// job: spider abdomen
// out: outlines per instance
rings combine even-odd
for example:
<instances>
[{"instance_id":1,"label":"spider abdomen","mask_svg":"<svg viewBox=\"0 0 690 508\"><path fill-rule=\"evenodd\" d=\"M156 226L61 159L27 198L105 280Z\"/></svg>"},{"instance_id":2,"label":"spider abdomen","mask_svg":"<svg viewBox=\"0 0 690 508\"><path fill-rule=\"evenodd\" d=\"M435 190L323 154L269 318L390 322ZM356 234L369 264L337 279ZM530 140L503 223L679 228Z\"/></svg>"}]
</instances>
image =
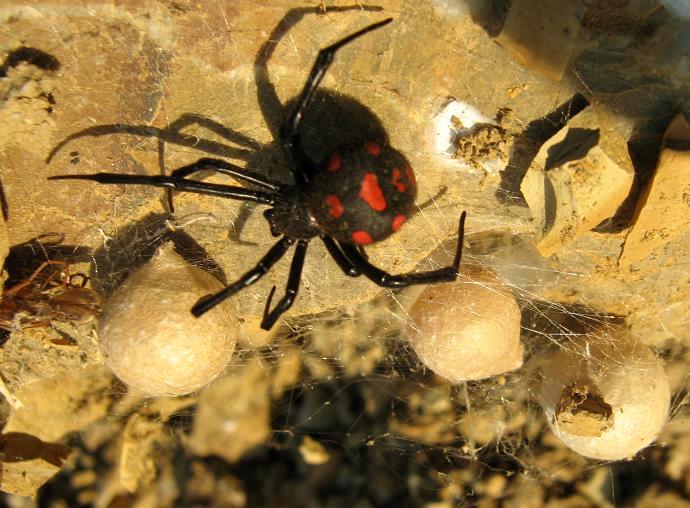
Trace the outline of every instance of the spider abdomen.
<instances>
[{"instance_id":1,"label":"spider abdomen","mask_svg":"<svg viewBox=\"0 0 690 508\"><path fill-rule=\"evenodd\" d=\"M393 148L371 141L339 148L329 156L310 183L307 192L307 204L311 214L321 229L327 234L340 241L364 245L385 239L398 230L409 217L413 209L417 191L414 175L409 163L403 155Z\"/></svg>"}]
</instances>

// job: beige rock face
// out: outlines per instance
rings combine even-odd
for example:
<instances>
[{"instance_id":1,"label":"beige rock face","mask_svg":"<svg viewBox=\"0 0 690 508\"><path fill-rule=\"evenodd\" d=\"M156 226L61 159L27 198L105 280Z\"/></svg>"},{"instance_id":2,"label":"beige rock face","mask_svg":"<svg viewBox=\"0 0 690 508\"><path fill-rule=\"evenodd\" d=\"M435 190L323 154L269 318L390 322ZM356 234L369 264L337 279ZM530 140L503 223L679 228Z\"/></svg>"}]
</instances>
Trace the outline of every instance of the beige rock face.
<instances>
[{"instance_id":1,"label":"beige rock face","mask_svg":"<svg viewBox=\"0 0 690 508\"><path fill-rule=\"evenodd\" d=\"M690 229L690 126L684 116L679 115L668 128L665 137L664 144L654 176L639 198L636 219L626 238L622 254L619 260L620 266L626 266L650 256L658 248L672 241Z\"/></svg>"},{"instance_id":2,"label":"beige rock face","mask_svg":"<svg viewBox=\"0 0 690 508\"><path fill-rule=\"evenodd\" d=\"M303 1L121 0L114 2L1 0L0 23L0 176L9 205L8 246L51 232L65 235L63 255L87 251L76 268L106 291L156 249L171 227L200 247L198 260L216 264L230 282L249 270L274 243L260 207L213 197L175 193L175 214L170 215L161 189L45 179L51 175L108 172L143 175L166 173L206 156L218 157L281 182L290 182L290 162L279 143L279 125L301 88L319 49L377 20L393 17L393 23L354 42L338 54L309 113L304 137L316 161L332 140L384 128L392 145L408 157L418 180L420 209L391 239L366 249L373 263L392 273L443 266L449 262L426 259L434 249L453 251L459 213L468 210L465 262L489 265L512 289L523 311L523 340L532 357L542 360L541 346L563 339L563 322L597 324L613 313L641 340L656 344L673 372L673 417L657 447L640 457L653 472L635 490L649 489L648 506L664 505L666 489L689 496L690 436L686 404L690 338L689 232L654 247L627 268L618 264L631 220L643 220L623 208L607 226L583 233L577 218L557 217L544 191L563 166L541 172L540 203L526 208L518 185L540 145L521 142L533 124L578 93L586 95L598 120L578 126L601 131L597 147L620 169L630 148L639 176L652 176L665 119L688 106L690 54L670 46L687 35L656 0L514 2L362 0ZM383 290L366 278L344 276L318 239L310 244L299 294L287 323L256 335L268 293L275 284L279 299L290 270L290 253L257 284L235 296L246 337L232 368L207 387L182 397L147 400L123 389L103 363L93 326L75 334L70 323L13 332L0 349L0 393L0 420L13 419L11 436L2 436L2 489L37 497L39 506L58 505L68 499L85 506L248 505L260 497L267 506L386 505L406 492L409 505L453 506L464 502L513 506L606 506L620 500L616 467L588 463L547 431L526 383L538 378L530 368L458 387L410 362L402 329L415 294ZM569 382L558 393L559 426L591 436L609 429L616 416L610 401L589 384ZM498 110L513 110L512 142L494 124L480 128L469 138L458 139L462 127L451 114L436 122L449 101L465 104L488 122ZM476 24L470 11L475 4L505 6L512 40L497 38ZM610 185L607 179L576 182L577 171L564 174L559 192L570 177L582 214L600 216L587 200L588 188ZM79 444L54 483L36 491L62 464L47 433ZM534 246L546 229L559 224L554 255L543 261ZM164 312L184 311L185 276ZM644 223L645 234L671 229L663 208L653 223ZM620 133L616 152L609 144L605 114ZM285 482L286 460L298 465L299 483ZM227 176L202 173L194 177L213 183L232 183ZM612 188L597 194L611 206L618 198ZM122 327L140 329L149 318L144 315ZM101 128L109 125L138 126L131 133ZM14 448L6 438L28 437L26 444ZM182 377L179 364L160 373ZM590 5L581 24L576 23L583 4ZM40 263L47 253L38 248L33 254ZM363 474L374 488L359 488ZM578 233L570 242L566 234L569 225ZM558 326L541 328L552 317ZM639 188L623 202L631 205ZM136 357L153 364L154 355Z\"/></svg>"},{"instance_id":3,"label":"beige rock face","mask_svg":"<svg viewBox=\"0 0 690 508\"><path fill-rule=\"evenodd\" d=\"M105 367L100 365L91 365L80 370L64 371L53 376L22 385L13 395L22 403L11 414L4 431L30 434L44 441L53 442L57 441L69 433L80 431L106 414L110 404L108 396L112 380L111 376ZM52 422L48 426L45 422Z\"/></svg>"},{"instance_id":4,"label":"beige rock face","mask_svg":"<svg viewBox=\"0 0 690 508\"><path fill-rule=\"evenodd\" d=\"M58 472L70 453L70 449L64 445L56 443L47 443L29 434L17 433L6 433L0 439L0 446L2 447L3 459L0 465L0 491L20 496L31 497L35 496L37 491L44 483Z\"/></svg>"},{"instance_id":5,"label":"beige rock face","mask_svg":"<svg viewBox=\"0 0 690 508\"><path fill-rule=\"evenodd\" d=\"M627 154L620 152L620 142L612 142L611 137L620 137L605 125L592 109L587 109L577 115L560 131L542 146L522 182L521 189L534 215L536 224L543 232L537 243L537 248L543 256L549 256L557 252L613 215L629 193L633 180L632 164Z\"/></svg>"},{"instance_id":6,"label":"beige rock face","mask_svg":"<svg viewBox=\"0 0 690 508\"><path fill-rule=\"evenodd\" d=\"M534 2L530 0L517 0L512 3L502 30L496 39L515 59L531 71L554 80L561 79L575 46L583 15L586 11L588 2L584 0L562 0L546 2Z\"/></svg>"}]
</instances>

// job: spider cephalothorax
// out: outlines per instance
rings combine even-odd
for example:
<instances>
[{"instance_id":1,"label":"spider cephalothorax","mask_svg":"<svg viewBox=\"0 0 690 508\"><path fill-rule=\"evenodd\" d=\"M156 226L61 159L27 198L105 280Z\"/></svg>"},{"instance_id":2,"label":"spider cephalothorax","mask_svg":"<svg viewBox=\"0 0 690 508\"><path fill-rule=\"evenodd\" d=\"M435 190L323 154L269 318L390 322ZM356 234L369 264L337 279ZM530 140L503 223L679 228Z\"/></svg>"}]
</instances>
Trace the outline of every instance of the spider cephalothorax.
<instances>
[{"instance_id":1,"label":"spider cephalothorax","mask_svg":"<svg viewBox=\"0 0 690 508\"><path fill-rule=\"evenodd\" d=\"M170 176L149 176L102 173L86 175L58 175L49 179L84 179L106 184L134 184L155 186L258 203L271 206L264 213L273 235L280 238L256 265L239 279L222 290L199 301L192 309L193 315L200 316L222 301L259 280L287 251L292 245L296 244L285 294L272 310L270 294L261 327L268 330L292 304L297 294L309 240L318 236L340 268L351 277L363 275L382 287L399 287L416 284L452 281L457 277L461 256L465 213L460 216L458 240L454 262L449 266L429 271L392 275L370 264L361 247L384 239L399 230L413 212L417 190L415 178L409 163L401 153L387 145L367 139L335 149L320 165L313 164L306 156L300 142L300 130L305 111L338 50L358 38L391 22L390 18L370 25L321 50L293 109L281 129L281 142L293 163L294 184L283 185L221 159L205 158L173 171ZM229 175L247 186L215 184L186 178L202 170L210 170Z\"/></svg>"}]
</instances>

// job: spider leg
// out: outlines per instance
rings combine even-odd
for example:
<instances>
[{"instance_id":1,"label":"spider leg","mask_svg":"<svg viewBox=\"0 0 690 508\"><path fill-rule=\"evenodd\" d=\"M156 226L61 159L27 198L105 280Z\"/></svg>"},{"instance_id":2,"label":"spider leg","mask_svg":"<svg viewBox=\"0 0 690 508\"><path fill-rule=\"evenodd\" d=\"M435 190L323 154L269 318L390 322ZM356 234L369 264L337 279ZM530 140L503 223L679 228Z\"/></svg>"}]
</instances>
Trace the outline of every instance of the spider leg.
<instances>
[{"instance_id":1,"label":"spider leg","mask_svg":"<svg viewBox=\"0 0 690 508\"><path fill-rule=\"evenodd\" d=\"M455 257L452 265L438 269L422 272L414 272L405 274L393 275L378 268L366 260L354 245L339 243L343 253L355 268L368 278L381 287L403 287L418 284L454 281L457 277L461 260L464 235L465 211L460 215L458 234L458 239Z\"/></svg>"},{"instance_id":2,"label":"spider leg","mask_svg":"<svg viewBox=\"0 0 690 508\"><path fill-rule=\"evenodd\" d=\"M270 80L267 64L272 57L277 46L290 30L300 22L307 15L321 15L325 14L321 7L297 7L289 10L273 29L259 50L254 62L254 76L258 92L258 101L260 109L273 138L278 139L280 135L280 128L285 116L281 102L274 85ZM367 6L351 5L349 6L333 6L328 8L328 13L338 13L356 10L368 12L378 12L384 9L379 6Z\"/></svg>"},{"instance_id":3,"label":"spider leg","mask_svg":"<svg viewBox=\"0 0 690 508\"><path fill-rule=\"evenodd\" d=\"M199 317L226 299L243 289L255 283L271 269L273 265L281 259L288 249L294 242L294 240L286 237L282 237L255 266L236 281L214 294L203 298L196 304L192 307L191 312L195 317Z\"/></svg>"},{"instance_id":4,"label":"spider leg","mask_svg":"<svg viewBox=\"0 0 690 508\"><path fill-rule=\"evenodd\" d=\"M274 325L278 318L292 306L297 295L299 287L306 254L306 251L309 241L305 239L299 239L292 260L285 294L277 304L275 308L269 312L272 296L275 289L275 285L268 297L261 326L262 329L268 330Z\"/></svg>"},{"instance_id":5,"label":"spider leg","mask_svg":"<svg viewBox=\"0 0 690 508\"><path fill-rule=\"evenodd\" d=\"M49 180L61 180L70 179L95 181L104 184L128 184L143 185L170 188L181 191L210 195L245 201L250 201L265 204L273 205L275 201L275 194L257 190L248 189L241 187L188 180L170 176L158 175L151 176L145 175L126 175L110 173L97 173L84 175L60 175L48 177Z\"/></svg>"},{"instance_id":6,"label":"spider leg","mask_svg":"<svg viewBox=\"0 0 690 508\"><path fill-rule=\"evenodd\" d=\"M279 190L280 186L271 182L259 174L246 170L239 166L227 162L223 160L211 158L202 158L191 164L179 168L171 172L170 177L182 179L196 172L206 170L210 170L231 176L237 180L242 181L269 191L275 192Z\"/></svg>"},{"instance_id":7,"label":"spider leg","mask_svg":"<svg viewBox=\"0 0 690 508\"><path fill-rule=\"evenodd\" d=\"M357 277L361 275L361 273L345 255L336 241L332 238L325 235L321 235L321 238L331 256L343 272L348 276L353 277Z\"/></svg>"},{"instance_id":8,"label":"spider leg","mask_svg":"<svg viewBox=\"0 0 690 508\"><path fill-rule=\"evenodd\" d=\"M171 172L170 177L181 179L196 172L206 170L210 170L231 176L239 181L243 181L255 186L274 192L279 190L279 185L274 184L258 174L247 170L241 167L219 159L209 158L202 158L191 164L179 168ZM171 212L174 212L173 197L173 189L166 189L168 207Z\"/></svg>"},{"instance_id":9,"label":"spider leg","mask_svg":"<svg viewBox=\"0 0 690 508\"><path fill-rule=\"evenodd\" d=\"M327 47L320 50L306 82L296 101L295 107L284 124L281 133L281 143L288 149L296 163L296 178L298 185L303 185L309 181L309 177L302 168L312 166L307 161L300 142L300 127L305 112L315 92L334 59L335 54L339 49L360 37L391 22L393 18L388 18L384 20L370 25L346 37Z\"/></svg>"}]
</instances>

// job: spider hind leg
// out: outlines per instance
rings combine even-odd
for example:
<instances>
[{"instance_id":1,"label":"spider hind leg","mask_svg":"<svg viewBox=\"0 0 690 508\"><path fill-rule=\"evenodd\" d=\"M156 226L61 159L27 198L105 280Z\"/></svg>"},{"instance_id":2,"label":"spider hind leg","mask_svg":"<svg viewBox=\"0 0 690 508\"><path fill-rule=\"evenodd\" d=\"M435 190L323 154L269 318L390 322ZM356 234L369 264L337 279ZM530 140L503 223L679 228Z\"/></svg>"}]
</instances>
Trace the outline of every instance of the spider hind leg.
<instances>
[{"instance_id":1,"label":"spider hind leg","mask_svg":"<svg viewBox=\"0 0 690 508\"><path fill-rule=\"evenodd\" d=\"M282 258L294 241L288 237L283 237L273 246L255 266L236 281L214 294L204 297L192 307L191 312L195 317L199 317L239 291L255 283L262 277Z\"/></svg>"},{"instance_id":2,"label":"spider hind leg","mask_svg":"<svg viewBox=\"0 0 690 508\"><path fill-rule=\"evenodd\" d=\"M371 264L355 245L338 243L340 249L355 271L361 273L379 286L389 288L404 287L412 285L454 281L458 276L462 253L466 212L462 212L459 220L457 245L453 263L449 266L429 271L400 274L391 274ZM345 273L352 276L343 266L339 261Z\"/></svg>"},{"instance_id":3,"label":"spider hind leg","mask_svg":"<svg viewBox=\"0 0 690 508\"><path fill-rule=\"evenodd\" d=\"M272 297L275 291L275 285L272 289L268 296L261 325L261 329L268 330L274 325L278 318L290 308L294 302L298 292L308 244L308 240L303 239L298 241L292 261L285 294L281 299L273 310L269 311L271 304Z\"/></svg>"},{"instance_id":4,"label":"spider hind leg","mask_svg":"<svg viewBox=\"0 0 690 508\"><path fill-rule=\"evenodd\" d=\"M204 297L193 306L191 312L195 317L199 317L241 290L255 283L267 273L284 255L295 240L288 237L282 237L255 266L236 281L214 294ZM271 290L265 308L261 328L268 330L273 326L280 316L292 306L297 295L306 254L306 250L309 239L299 239L297 244L291 265L285 294L273 310L269 311L275 287Z\"/></svg>"}]
</instances>

